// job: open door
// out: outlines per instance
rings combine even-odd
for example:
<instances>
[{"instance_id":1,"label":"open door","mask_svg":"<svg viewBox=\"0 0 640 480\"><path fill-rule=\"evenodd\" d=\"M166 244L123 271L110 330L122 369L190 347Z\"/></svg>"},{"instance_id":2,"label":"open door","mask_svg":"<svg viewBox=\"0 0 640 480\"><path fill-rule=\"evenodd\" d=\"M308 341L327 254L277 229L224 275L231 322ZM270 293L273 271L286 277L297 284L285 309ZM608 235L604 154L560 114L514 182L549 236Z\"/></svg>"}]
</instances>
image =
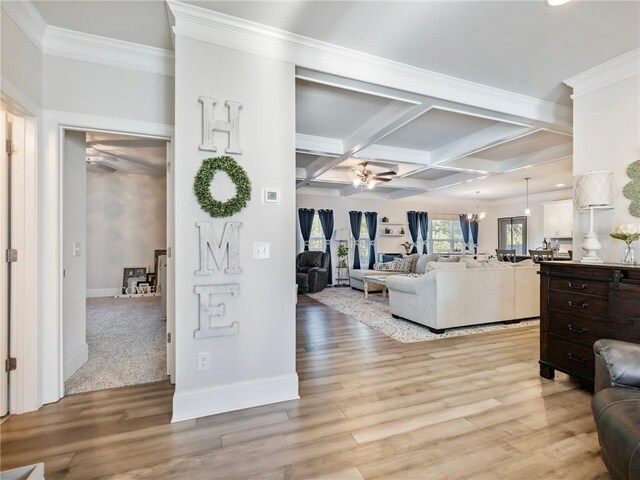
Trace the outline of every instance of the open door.
<instances>
[{"instance_id":1,"label":"open door","mask_svg":"<svg viewBox=\"0 0 640 480\"><path fill-rule=\"evenodd\" d=\"M175 220L174 213L174 185L173 142L167 142L167 149L166 177L167 187L167 203L166 207L167 215L167 233L166 237L167 245L166 274L166 280L163 286L164 290L162 294L166 303L167 347L167 375L169 375L171 383L175 383L175 311L174 298L175 274L173 254L174 238L174 224Z\"/></svg>"},{"instance_id":2,"label":"open door","mask_svg":"<svg viewBox=\"0 0 640 480\"><path fill-rule=\"evenodd\" d=\"M0 417L8 414L8 402L9 394L8 375L5 362L9 355L9 281L9 263L3 258L0 262L0 357L1 361L0 368ZM10 176L9 155L9 148L5 148L8 139L7 116L6 112L0 110L0 143L2 147L0 155L0 216L2 220L0 226L0 248L3 253L9 249L9 229L10 215L9 198L10 194L9 187Z\"/></svg>"}]
</instances>

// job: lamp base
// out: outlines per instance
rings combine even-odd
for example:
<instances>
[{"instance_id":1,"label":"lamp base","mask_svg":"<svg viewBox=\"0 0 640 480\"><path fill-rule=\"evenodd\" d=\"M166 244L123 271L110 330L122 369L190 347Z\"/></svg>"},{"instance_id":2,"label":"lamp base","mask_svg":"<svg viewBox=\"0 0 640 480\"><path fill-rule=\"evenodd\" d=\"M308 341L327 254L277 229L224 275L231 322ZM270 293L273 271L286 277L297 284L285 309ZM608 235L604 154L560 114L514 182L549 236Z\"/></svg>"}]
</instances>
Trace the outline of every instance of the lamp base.
<instances>
[{"instance_id":1,"label":"lamp base","mask_svg":"<svg viewBox=\"0 0 640 480\"><path fill-rule=\"evenodd\" d=\"M601 249L601 245L598 239L598 235L592 231L586 234L585 234L582 246L582 249L587 252L585 256L581 259L581 263L599 264L604 262L598 255L598 251Z\"/></svg>"}]
</instances>

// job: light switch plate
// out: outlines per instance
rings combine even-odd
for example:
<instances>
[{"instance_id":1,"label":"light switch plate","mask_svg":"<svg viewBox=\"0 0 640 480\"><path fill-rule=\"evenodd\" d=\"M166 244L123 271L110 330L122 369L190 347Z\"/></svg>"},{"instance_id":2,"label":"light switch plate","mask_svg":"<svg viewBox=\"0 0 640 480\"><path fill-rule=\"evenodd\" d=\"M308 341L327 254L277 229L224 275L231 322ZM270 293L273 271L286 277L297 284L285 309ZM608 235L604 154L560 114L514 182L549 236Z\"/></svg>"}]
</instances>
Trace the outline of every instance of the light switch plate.
<instances>
[{"instance_id":1,"label":"light switch plate","mask_svg":"<svg viewBox=\"0 0 640 480\"><path fill-rule=\"evenodd\" d=\"M253 259L270 259L270 242L253 242Z\"/></svg>"},{"instance_id":2,"label":"light switch plate","mask_svg":"<svg viewBox=\"0 0 640 480\"><path fill-rule=\"evenodd\" d=\"M74 242L73 245L73 253L74 257L79 257L81 254L81 246L80 242Z\"/></svg>"}]
</instances>

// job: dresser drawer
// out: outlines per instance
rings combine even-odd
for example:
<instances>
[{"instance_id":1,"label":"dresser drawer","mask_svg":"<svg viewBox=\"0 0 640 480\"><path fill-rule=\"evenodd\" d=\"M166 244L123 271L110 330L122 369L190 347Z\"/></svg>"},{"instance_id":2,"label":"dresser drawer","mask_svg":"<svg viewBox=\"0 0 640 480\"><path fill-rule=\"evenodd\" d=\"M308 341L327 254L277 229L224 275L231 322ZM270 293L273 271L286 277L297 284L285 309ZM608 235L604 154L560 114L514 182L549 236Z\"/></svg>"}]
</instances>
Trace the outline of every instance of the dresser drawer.
<instances>
[{"instance_id":1,"label":"dresser drawer","mask_svg":"<svg viewBox=\"0 0 640 480\"><path fill-rule=\"evenodd\" d=\"M582 294L586 294L604 296L608 296L608 283L602 281L586 280L575 278L551 277L549 285L551 289L566 291L577 292Z\"/></svg>"},{"instance_id":2,"label":"dresser drawer","mask_svg":"<svg viewBox=\"0 0 640 480\"><path fill-rule=\"evenodd\" d=\"M608 338L607 321L602 319L588 318L565 313L556 313L550 318L549 325L549 329L551 333L565 338L571 341L583 342L591 345L596 341L602 338Z\"/></svg>"},{"instance_id":3,"label":"dresser drawer","mask_svg":"<svg viewBox=\"0 0 640 480\"><path fill-rule=\"evenodd\" d=\"M585 315L595 317L604 318L608 317L608 298L587 295L577 292L571 292L551 291L549 297L549 308L554 311L568 313L572 315L576 315L581 316Z\"/></svg>"},{"instance_id":4,"label":"dresser drawer","mask_svg":"<svg viewBox=\"0 0 640 480\"><path fill-rule=\"evenodd\" d=\"M594 379L595 363L595 359L592 345L587 345L576 343L557 337L554 335L549 335L550 347L550 362L566 372L584 376L590 379Z\"/></svg>"}]
</instances>

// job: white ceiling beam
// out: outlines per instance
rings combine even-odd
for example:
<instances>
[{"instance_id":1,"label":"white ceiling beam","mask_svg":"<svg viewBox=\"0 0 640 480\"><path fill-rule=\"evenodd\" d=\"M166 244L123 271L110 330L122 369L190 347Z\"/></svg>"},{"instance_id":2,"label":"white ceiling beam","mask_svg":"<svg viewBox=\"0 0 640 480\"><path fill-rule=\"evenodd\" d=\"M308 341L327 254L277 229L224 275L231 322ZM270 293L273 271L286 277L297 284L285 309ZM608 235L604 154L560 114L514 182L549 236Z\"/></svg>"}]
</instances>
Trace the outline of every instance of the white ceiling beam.
<instances>
[{"instance_id":1,"label":"white ceiling beam","mask_svg":"<svg viewBox=\"0 0 640 480\"><path fill-rule=\"evenodd\" d=\"M438 190L452 186L485 178L491 175L489 174L485 175L481 175L469 173L461 173L442 178L434 181L430 190Z\"/></svg>"},{"instance_id":2,"label":"white ceiling beam","mask_svg":"<svg viewBox=\"0 0 640 480\"><path fill-rule=\"evenodd\" d=\"M302 179L306 179L306 169L298 167L296 167L296 179L300 180Z\"/></svg>"},{"instance_id":3,"label":"white ceiling beam","mask_svg":"<svg viewBox=\"0 0 640 480\"><path fill-rule=\"evenodd\" d=\"M373 117L353 134L343 141L344 153L339 157L323 160L322 164L316 160L307 170L307 179L311 180L317 178L328 170L338 165L348 158L352 157L368 146L376 142L385 136L425 113L431 108L430 104L416 106L396 101L391 101L377 112Z\"/></svg>"},{"instance_id":4,"label":"white ceiling beam","mask_svg":"<svg viewBox=\"0 0 640 480\"><path fill-rule=\"evenodd\" d=\"M296 135L296 151L300 153L325 156L339 156L343 154L344 148L342 140L333 138L316 136L298 133Z\"/></svg>"},{"instance_id":5,"label":"white ceiling beam","mask_svg":"<svg viewBox=\"0 0 640 480\"><path fill-rule=\"evenodd\" d=\"M562 105L431 71L314 39L276 28L173 0L166 0L175 18L174 35L189 38L282 61L310 70L314 70L428 96L465 104L484 109L504 113L547 123L572 126L572 107Z\"/></svg>"},{"instance_id":6,"label":"white ceiling beam","mask_svg":"<svg viewBox=\"0 0 640 480\"><path fill-rule=\"evenodd\" d=\"M103 150L93 147L88 150L92 150L96 152L116 158L116 159L136 166L137 167L145 169L154 174L159 175L164 175L166 172L166 168L146 161L121 154Z\"/></svg>"},{"instance_id":7,"label":"white ceiling beam","mask_svg":"<svg viewBox=\"0 0 640 480\"><path fill-rule=\"evenodd\" d=\"M410 164L427 166L429 163L430 155L428 151L398 147L386 146L387 145L374 144L363 149L354 156L360 158L395 161Z\"/></svg>"},{"instance_id":8,"label":"white ceiling beam","mask_svg":"<svg viewBox=\"0 0 640 480\"><path fill-rule=\"evenodd\" d=\"M537 129L529 127L524 127L514 128L514 126L506 124L496 124L476 132L461 139L450 143L432 151L430 157L431 161L431 165L439 165L465 156L469 156L477 152L521 137L535 132Z\"/></svg>"},{"instance_id":9,"label":"white ceiling beam","mask_svg":"<svg viewBox=\"0 0 640 480\"><path fill-rule=\"evenodd\" d=\"M541 150L531 154L523 155L501 162L501 172L505 173L520 169L524 169L530 167L555 161L572 156L573 154L573 146L572 141L564 144L558 145Z\"/></svg>"},{"instance_id":10,"label":"white ceiling beam","mask_svg":"<svg viewBox=\"0 0 640 480\"><path fill-rule=\"evenodd\" d=\"M500 173L502 170L499 162L475 157L463 157L437 166L436 168L472 173L484 174L489 173Z\"/></svg>"},{"instance_id":11,"label":"white ceiling beam","mask_svg":"<svg viewBox=\"0 0 640 480\"><path fill-rule=\"evenodd\" d=\"M360 193L361 193L361 189L357 188L355 188L352 184L348 184L339 189L339 195L343 197L350 196Z\"/></svg>"},{"instance_id":12,"label":"white ceiling beam","mask_svg":"<svg viewBox=\"0 0 640 480\"><path fill-rule=\"evenodd\" d=\"M401 199L426 193L429 190L413 189L403 189L390 192L386 194L388 200L394 200Z\"/></svg>"}]
</instances>

